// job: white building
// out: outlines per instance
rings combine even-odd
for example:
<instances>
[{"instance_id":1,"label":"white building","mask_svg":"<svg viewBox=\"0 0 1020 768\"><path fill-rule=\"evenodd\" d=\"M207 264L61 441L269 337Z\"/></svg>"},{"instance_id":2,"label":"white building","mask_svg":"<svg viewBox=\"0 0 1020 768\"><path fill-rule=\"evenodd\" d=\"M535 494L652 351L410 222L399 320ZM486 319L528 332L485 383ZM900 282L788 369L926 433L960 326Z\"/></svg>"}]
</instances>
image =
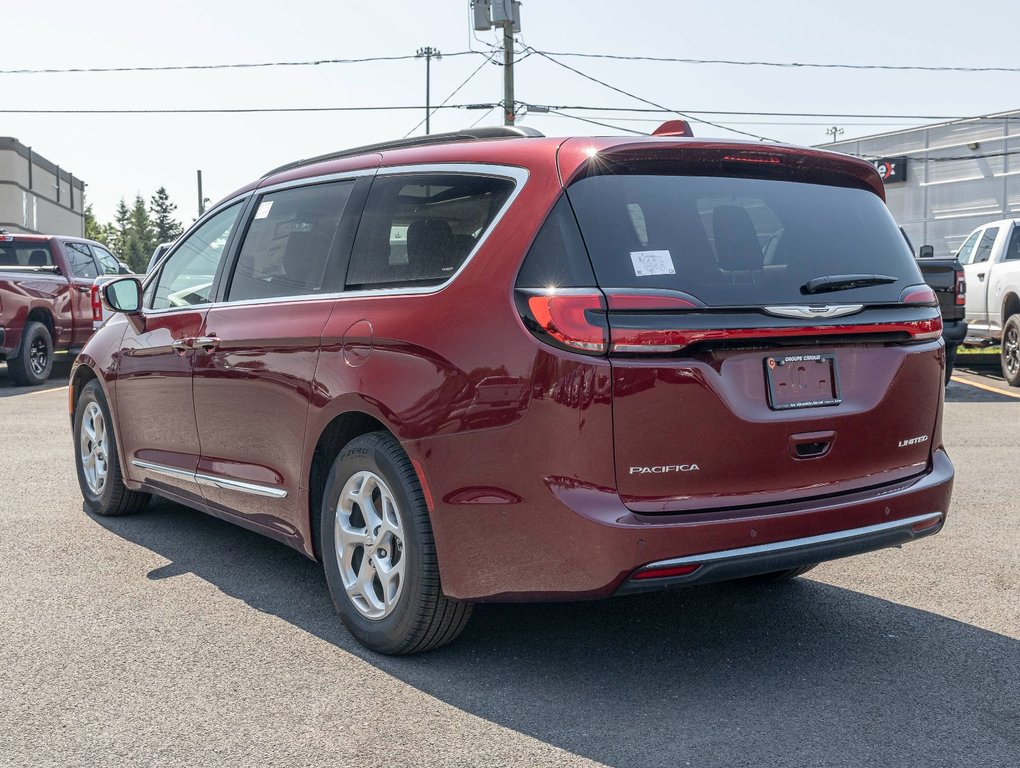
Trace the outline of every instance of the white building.
<instances>
[{"instance_id":1,"label":"white building","mask_svg":"<svg viewBox=\"0 0 1020 768\"><path fill-rule=\"evenodd\" d=\"M85 183L13 138L0 136L0 227L11 233L46 234L84 236L83 192Z\"/></svg>"}]
</instances>

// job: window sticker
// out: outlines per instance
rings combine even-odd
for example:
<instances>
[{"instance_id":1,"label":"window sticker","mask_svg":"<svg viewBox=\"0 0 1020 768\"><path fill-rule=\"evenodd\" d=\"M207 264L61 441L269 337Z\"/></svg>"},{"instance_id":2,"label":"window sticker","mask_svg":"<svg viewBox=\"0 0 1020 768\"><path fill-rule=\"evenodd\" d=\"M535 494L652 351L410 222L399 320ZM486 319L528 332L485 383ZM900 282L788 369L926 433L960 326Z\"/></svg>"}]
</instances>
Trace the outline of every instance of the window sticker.
<instances>
[{"instance_id":1,"label":"window sticker","mask_svg":"<svg viewBox=\"0 0 1020 768\"><path fill-rule=\"evenodd\" d=\"M263 201L260 205L254 218L257 220L267 218L273 205L273 201Z\"/></svg>"},{"instance_id":2,"label":"window sticker","mask_svg":"<svg viewBox=\"0 0 1020 768\"><path fill-rule=\"evenodd\" d=\"M676 275L671 255L669 250L651 250L649 251L635 251L630 253L636 276Z\"/></svg>"}]
</instances>

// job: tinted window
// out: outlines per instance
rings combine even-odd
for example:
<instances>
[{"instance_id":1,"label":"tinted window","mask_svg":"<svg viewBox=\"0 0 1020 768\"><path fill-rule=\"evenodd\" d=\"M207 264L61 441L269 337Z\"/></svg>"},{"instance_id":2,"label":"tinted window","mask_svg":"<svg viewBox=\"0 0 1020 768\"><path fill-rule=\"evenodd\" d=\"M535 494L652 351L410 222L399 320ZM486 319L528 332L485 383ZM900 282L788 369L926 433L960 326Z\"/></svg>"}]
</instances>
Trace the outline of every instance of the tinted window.
<instances>
[{"instance_id":1,"label":"tinted window","mask_svg":"<svg viewBox=\"0 0 1020 768\"><path fill-rule=\"evenodd\" d=\"M806 303L801 287L814 278L833 275L878 274L897 278L894 284L824 293L824 300L897 301L904 286L923 282L910 251L883 202L874 194L864 190L768 179L634 175L590 177L577 182L567 190L601 287L641 287L680 290L693 295L711 306L742 306L769 303Z\"/></svg>"},{"instance_id":2,"label":"tinted window","mask_svg":"<svg viewBox=\"0 0 1020 768\"><path fill-rule=\"evenodd\" d=\"M957 259L963 264L971 263L974 250L981 234L980 231L972 233L957 253Z\"/></svg>"},{"instance_id":3,"label":"tinted window","mask_svg":"<svg viewBox=\"0 0 1020 768\"><path fill-rule=\"evenodd\" d=\"M595 287L595 278L574 215L567 200L564 196L554 207L539 231L526 257L518 276L517 286L523 288L548 288Z\"/></svg>"},{"instance_id":4,"label":"tinted window","mask_svg":"<svg viewBox=\"0 0 1020 768\"><path fill-rule=\"evenodd\" d=\"M40 267L53 266L53 259L48 244L44 243L9 243L0 243L0 268L7 266L25 266Z\"/></svg>"},{"instance_id":5,"label":"tinted window","mask_svg":"<svg viewBox=\"0 0 1020 768\"><path fill-rule=\"evenodd\" d=\"M224 254L231 231L242 209L242 204L238 203L216 214L187 236L165 263L156 279L151 285L148 300L153 310L209 303L212 297L212 287L218 266Z\"/></svg>"},{"instance_id":6,"label":"tinted window","mask_svg":"<svg viewBox=\"0 0 1020 768\"><path fill-rule=\"evenodd\" d=\"M98 276L99 272L88 246L82 243L64 242L65 251L68 257L71 269L75 276L82 278L94 278Z\"/></svg>"},{"instance_id":7,"label":"tinted window","mask_svg":"<svg viewBox=\"0 0 1020 768\"><path fill-rule=\"evenodd\" d=\"M108 251L94 244L90 247L104 274L109 275L120 273L120 265L117 259Z\"/></svg>"},{"instance_id":8,"label":"tinted window","mask_svg":"<svg viewBox=\"0 0 1020 768\"><path fill-rule=\"evenodd\" d=\"M1020 226L1014 226L1004 258L1004 260L1016 260L1020 259Z\"/></svg>"},{"instance_id":9,"label":"tinted window","mask_svg":"<svg viewBox=\"0 0 1020 768\"><path fill-rule=\"evenodd\" d=\"M375 180L360 223L346 282L348 288L392 287L440 284L453 275L473 249L511 193L515 182L508 179L464 174L417 174L382 176Z\"/></svg>"},{"instance_id":10,"label":"tinted window","mask_svg":"<svg viewBox=\"0 0 1020 768\"><path fill-rule=\"evenodd\" d=\"M324 278L329 258L333 252L340 219L353 187L353 180L285 190L264 195L259 202L240 251L228 295L229 300L253 299L340 291L340 285L324 285Z\"/></svg>"},{"instance_id":11,"label":"tinted window","mask_svg":"<svg viewBox=\"0 0 1020 768\"><path fill-rule=\"evenodd\" d=\"M988 261L991 255L994 242L1000 229L996 227L991 227L985 230L977 247L974 252L971 263L982 263Z\"/></svg>"}]
</instances>

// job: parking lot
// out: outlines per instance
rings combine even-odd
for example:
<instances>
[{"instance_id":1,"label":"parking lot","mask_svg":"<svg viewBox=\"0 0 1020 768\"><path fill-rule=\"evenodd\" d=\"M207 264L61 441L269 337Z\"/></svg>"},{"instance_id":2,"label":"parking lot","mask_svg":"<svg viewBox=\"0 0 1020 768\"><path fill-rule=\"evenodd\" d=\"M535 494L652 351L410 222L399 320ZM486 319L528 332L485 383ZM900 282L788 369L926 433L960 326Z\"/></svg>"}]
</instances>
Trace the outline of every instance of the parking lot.
<instances>
[{"instance_id":1,"label":"parking lot","mask_svg":"<svg viewBox=\"0 0 1020 768\"><path fill-rule=\"evenodd\" d=\"M953 509L942 534L907 547L822 565L797 582L772 586L733 584L584 604L481 606L463 637L452 646L424 656L386 659L360 649L335 617L320 567L282 545L180 506L158 501L143 516L102 519L85 514L75 479L64 387L69 366L65 360L42 388L14 389L0 364L0 465L6 485L0 500L0 575L5 603L0 626L0 765L391 765L831 766L1016 766L1020 736L1020 390L1008 390L991 370L962 367L946 393L945 436L957 470Z\"/></svg>"}]
</instances>

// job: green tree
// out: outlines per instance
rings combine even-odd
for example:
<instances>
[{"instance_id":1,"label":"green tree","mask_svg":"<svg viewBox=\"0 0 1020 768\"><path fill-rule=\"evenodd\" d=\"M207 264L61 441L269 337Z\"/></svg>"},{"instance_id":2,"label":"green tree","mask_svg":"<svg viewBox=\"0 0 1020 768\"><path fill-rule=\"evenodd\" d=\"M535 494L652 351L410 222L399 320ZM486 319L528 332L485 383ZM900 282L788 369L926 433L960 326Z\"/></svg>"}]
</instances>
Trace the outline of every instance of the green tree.
<instances>
[{"instance_id":1,"label":"green tree","mask_svg":"<svg viewBox=\"0 0 1020 768\"><path fill-rule=\"evenodd\" d=\"M124 234L121 246L121 257L125 259L131 268L137 271L144 269L156 245L155 230L143 197L137 194L128 214L126 225L122 230ZM120 224L120 217L121 211L118 207L118 224Z\"/></svg>"},{"instance_id":2,"label":"green tree","mask_svg":"<svg viewBox=\"0 0 1020 768\"><path fill-rule=\"evenodd\" d=\"M105 229L104 225L100 224L95 215L91 203L86 205L84 212L84 237L88 239L104 242Z\"/></svg>"},{"instance_id":3,"label":"green tree","mask_svg":"<svg viewBox=\"0 0 1020 768\"><path fill-rule=\"evenodd\" d=\"M183 230L182 226L173 214L177 209L177 205L170 200L167 190L161 186L151 198L149 210L154 231L156 244L170 242L179 237Z\"/></svg>"}]
</instances>

